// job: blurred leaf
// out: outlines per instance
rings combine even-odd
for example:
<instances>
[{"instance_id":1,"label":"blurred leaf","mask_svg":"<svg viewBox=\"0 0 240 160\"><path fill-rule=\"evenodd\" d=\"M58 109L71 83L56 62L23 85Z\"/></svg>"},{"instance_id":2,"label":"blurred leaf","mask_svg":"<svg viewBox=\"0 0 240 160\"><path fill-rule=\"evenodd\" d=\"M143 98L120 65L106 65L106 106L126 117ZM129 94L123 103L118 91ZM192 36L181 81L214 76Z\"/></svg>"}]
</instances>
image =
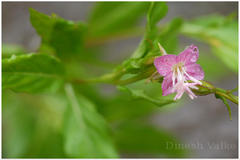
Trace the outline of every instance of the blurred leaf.
<instances>
[{"instance_id":1,"label":"blurred leaf","mask_svg":"<svg viewBox=\"0 0 240 160\"><path fill-rule=\"evenodd\" d=\"M151 2L151 4L148 11L147 17L147 21L146 32L143 38L138 47L135 51L132 56L132 58L141 58L148 54L155 46L154 45L155 42L158 34L157 31L157 25L156 27L157 22L161 20L166 14L168 10L168 8L165 2Z\"/></svg>"},{"instance_id":2,"label":"blurred leaf","mask_svg":"<svg viewBox=\"0 0 240 160\"><path fill-rule=\"evenodd\" d=\"M83 52L84 40L84 35L86 28L86 26L81 22L76 22L68 21L56 16L56 15L49 16L39 12L33 9L30 9L30 19L33 26L41 37L42 38L42 42L41 47L39 51L47 53L44 51L52 52L56 53L60 58L64 58L64 59L68 58L72 56L77 56Z\"/></svg>"},{"instance_id":3,"label":"blurred leaf","mask_svg":"<svg viewBox=\"0 0 240 160\"><path fill-rule=\"evenodd\" d=\"M66 156L64 156L61 131L61 119L63 110L66 105L62 100L63 99L56 98L56 95L52 96L48 95L35 95L20 93L15 93L8 90L3 93L3 116L4 114L3 121L4 133L3 137L4 141L4 147L3 149L4 157L9 158L62 158Z\"/></svg>"},{"instance_id":4,"label":"blurred leaf","mask_svg":"<svg viewBox=\"0 0 240 160\"><path fill-rule=\"evenodd\" d=\"M29 55L13 56L11 58L2 60L2 85L3 89L11 89L15 91L22 92L28 92L32 93L41 92L53 92L59 89L63 82L64 69L59 61L53 57L47 55L41 54L27 54Z\"/></svg>"},{"instance_id":5,"label":"blurred leaf","mask_svg":"<svg viewBox=\"0 0 240 160\"><path fill-rule=\"evenodd\" d=\"M157 28L156 23L167 14L167 5L163 2L152 2L149 8L147 18L147 22L146 31L144 37L137 48L129 59L125 60L122 64L122 65L117 68L117 70L121 70L123 69L128 73L134 73L145 72L145 70L149 70L149 67L151 70L151 67L152 63L147 62L158 52L154 52L155 47L157 47L153 45L156 43L158 34L157 33ZM160 11L155 11L155 10L159 10Z\"/></svg>"},{"instance_id":6,"label":"blurred leaf","mask_svg":"<svg viewBox=\"0 0 240 160\"><path fill-rule=\"evenodd\" d=\"M31 8L29 9L30 15L30 20L32 25L35 29L38 34L39 34L42 39L43 42L48 42L51 38L51 33L56 20L56 17L54 16L49 16L39 12Z\"/></svg>"},{"instance_id":7,"label":"blurred leaf","mask_svg":"<svg viewBox=\"0 0 240 160\"><path fill-rule=\"evenodd\" d=\"M201 51L203 50L200 50L200 54L198 62L198 64L200 64L204 71L204 74L208 81L216 81L216 80L224 77L225 76L229 75L233 73L229 68L223 67L224 63L223 62L218 60L218 58L213 55L214 54L206 53L206 54ZM222 69L219 69L220 68Z\"/></svg>"},{"instance_id":8,"label":"blurred leaf","mask_svg":"<svg viewBox=\"0 0 240 160\"><path fill-rule=\"evenodd\" d=\"M95 111L95 106L91 102L81 95L76 95L71 85L67 84L65 89L71 108L68 108L66 115L64 134L65 134L65 150L66 154L70 157L81 158L106 158L106 157L110 158L114 158L118 157L110 138L108 134L108 130L107 125L103 118Z\"/></svg>"},{"instance_id":9,"label":"blurred leaf","mask_svg":"<svg viewBox=\"0 0 240 160\"><path fill-rule=\"evenodd\" d=\"M123 122L128 122L128 121L133 119L137 119L141 117L145 117L147 116L158 109L154 104L152 104L145 100L132 100L132 99L127 92L120 92L120 93L113 97L114 98L106 97L105 96L105 101L103 106L99 106L98 110L104 117L108 122L116 124Z\"/></svg>"},{"instance_id":10,"label":"blurred leaf","mask_svg":"<svg viewBox=\"0 0 240 160\"><path fill-rule=\"evenodd\" d=\"M207 43L211 46L213 53L225 63L225 65L237 73L238 71L238 24L237 20L231 18L225 17L218 15L209 15L207 16L201 17L186 23L183 26L181 32L186 35L203 41Z\"/></svg>"},{"instance_id":11,"label":"blurred leaf","mask_svg":"<svg viewBox=\"0 0 240 160\"><path fill-rule=\"evenodd\" d=\"M67 21L60 19L62 20L58 20L54 26L51 36L51 38L50 45L54 47L52 48L55 48L57 54L61 57L67 57L72 55L70 54L75 54L76 57L79 54L84 54L82 53L83 45L83 39L85 28L84 24L80 23L75 23Z\"/></svg>"},{"instance_id":12,"label":"blurred leaf","mask_svg":"<svg viewBox=\"0 0 240 160\"><path fill-rule=\"evenodd\" d=\"M151 4L148 11L147 20L148 26L148 30L153 30L156 26L157 23L167 14L168 10L168 8L166 4L164 3L166 2L151 2Z\"/></svg>"},{"instance_id":13,"label":"blurred leaf","mask_svg":"<svg viewBox=\"0 0 240 160\"><path fill-rule=\"evenodd\" d=\"M171 103L176 102L173 99L172 95L170 96L159 96L158 98L154 98L149 96L141 89L131 89L126 87L120 86L118 86L118 90L119 88L120 90L129 92L133 97L134 98L138 99L139 98L144 99L158 106L159 107L161 107Z\"/></svg>"},{"instance_id":14,"label":"blurred leaf","mask_svg":"<svg viewBox=\"0 0 240 160\"><path fill-rule=\"evenodd\" d=\"M230 120L232 120L231 109L231 107L229 105L227 100L225 100L227 99L222 96L218 94L215 94L215 97L218 99L222 100L222 102L226 105L229 115Z\"/></svg>"},{"instance_id":15,"label":"blurred leaf","mask_svg":"<svg viewBox=\"0 0 240 160\"><path fill-rule=\"evenodd\" d=\"M184 157L186 153L186 150L178 147L172 147L176 144L180 144L180 142L168 132L164 131L142 123L130 122L126 123L125 123L119 127L118 128L115 132L115 138L117 145L119 149L123 154L127 154L129 156L140 157L144 157L142 156L159 158L159 156L162 157L169 157L176 158Z\"/></svg>"},{"instance_id":16,"label":"blurred leaf","mask_svg":"<svg viewBox=\"0 0 240 160\"><path fill-rule=\"evenodd\" d=\"M94 9L91 14L89 21L89 28L91 36L95 36L96 37L108 35L118 32L118 33L128 29L137 24L137 23L143 15L147 10L149 3L143 2L99 2L101 3L97 3Z\"/></svg>"},{"instance_id":17,"label":"blurred leaf","mask_svg":"<svg viewBox=\"0 0 240 160\"><path fill-rule=\"evenodd\" d=\"M27 51L20 46L16 45L2 44L2 58L9 58L13 55L19 55L27 53L25 52Z\"/></svg>"},{"instance_id":18,"label":"blurred leaf","mask_svg":"<svg viewBox=\"0 0 240 160\"><path fill-rule=\"evenodd\" d=\"M28 110L26 110L26 103L22 103L24 102L18 97L13 95L8 92L3 92L2 97L2 131L3 129L2 135L2 154L3 158L23 158L26 154L31 143L34 134L36 118L34 113Z\"/></svg>"},{"instance_id":19,"label":"blurred leaf","mask_svg":"<svg viewBox=\"0 0 240 160\"><path fill-rule=\"evenodd\" d=\"M164 48L168 54L172 54L176 53L178 45L178 34L182 25L183 22L182 19L178 18L176 18L172 20L165 28L161 30L160 34L159 34L157 42L161 42L160 43ZM159 50L158 46L156 49ZM154 45L157 46L157 44Z\"/></svg>"},{"instance_id":20,"label":"blurred leaf","mask_svg":"<svg viewBox=\"0 0 240 160\"><path fill-rule=\"evenodd\" d=\"M155 105L148 102L149 101L141 100L135 101L131 98L127 92L119 92L115 91L115 87L114 89L110 95L105 93L105 89L104 85L100 85L100 87L96 87L96 85L74 85L74 89L78 92L80 92L86 97L87 97L96 104L99 104L96 106L97 111L101 114L108 123L118 123L124 121L128 121L132 119L136 119L145 116L149 115L149 114L158 109ZM104 88L101 87L103 86Z\"/></svg>"}]
</instances>

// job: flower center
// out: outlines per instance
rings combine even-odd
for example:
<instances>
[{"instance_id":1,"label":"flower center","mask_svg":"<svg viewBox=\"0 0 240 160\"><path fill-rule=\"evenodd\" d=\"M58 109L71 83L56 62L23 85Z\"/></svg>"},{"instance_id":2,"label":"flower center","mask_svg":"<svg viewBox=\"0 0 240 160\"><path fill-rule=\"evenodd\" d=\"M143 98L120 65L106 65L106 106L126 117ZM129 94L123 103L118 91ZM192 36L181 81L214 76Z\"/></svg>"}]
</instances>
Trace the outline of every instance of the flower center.
<instances>
[{"instance_id":1,"label":"flower center","mask_svg":"<svg viewBox=\"0 0 240 160\"><path fill-rule=\"evenodd\" d=\"M194 83L201 84L201 82L191 76L187 73L183 62L180 62L178 63L174 65L173 64L172 70L172 74L173 72L172 77L173 85L174 85L179 82L181 81L182 82L189 83L186 81L190 80L194 82Z\"/></svg>"},{"instance_id":2,"label":"flower center","mask_svg":"<svg viewBox=\"0 0 240 160\"><path fill-rule=\"evenodd\" d=\"M178 73L178 71L183 72L184 72L184 64L181 62L180 62L176 64L172 67L172 70L176 76Z\"/></svg>"},{"instance_id":3,"label":"flower center","mask_svg":"<svg viewBox=\"0 0 240 160\"><path fill-rule=\"evenodd\" d=\"M190 98L194 99L192 98L196 97L192 91L191 92L190 88L197 89L194 85L201 84L201 82L191 76L186 72L185 68L184 63L180 62L176 64L172 67L172 78L173 88L173 92L177 92L177 94L174 99L176 100L177 99L181 98L182 94L186 91L190 97ZM194 83L189 83L188 80L194 81L192 82Z\"/></svg>"},{"instance_id":4,"label":"flower center","mask_svg":"<svg viewBox=\"0 0 240 160\"><path fill-rule=\"evenodd\" d=\"M172 74L173 72L172 77L173 86L177 83L181 81L183 82L185 81L184 70L185 72L184 65L182 62L180 62L176 64L172 67Z\"/></svg>"}]
</instances>

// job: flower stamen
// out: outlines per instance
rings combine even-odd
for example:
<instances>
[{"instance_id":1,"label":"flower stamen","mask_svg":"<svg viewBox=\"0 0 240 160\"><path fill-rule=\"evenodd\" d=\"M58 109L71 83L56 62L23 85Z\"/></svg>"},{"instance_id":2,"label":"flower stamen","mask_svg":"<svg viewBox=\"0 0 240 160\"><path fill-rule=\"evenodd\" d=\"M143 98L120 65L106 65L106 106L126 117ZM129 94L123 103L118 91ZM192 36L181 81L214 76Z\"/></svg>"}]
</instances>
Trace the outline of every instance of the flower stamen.
<instances>
[{"instance_id":1,"label":"flower stamen","mask_svg":"<svg viewBox=\"0 0 240 160\"><path fill-rule=\"evenodd\" d=\"M172 67L172 76L173 92L177 92L176 96L175 96L174 100L180 99L185 91L186 91L191 99L193 99L197 96L191 91L191 89L189 88L196 89L198 88L194 85L200 84L202 83L191 76L187 73L182 62L180 62L176 64ZM187 78L193 81L195 83L189 83L186 78Z\"/></svg>"}]
</instances>

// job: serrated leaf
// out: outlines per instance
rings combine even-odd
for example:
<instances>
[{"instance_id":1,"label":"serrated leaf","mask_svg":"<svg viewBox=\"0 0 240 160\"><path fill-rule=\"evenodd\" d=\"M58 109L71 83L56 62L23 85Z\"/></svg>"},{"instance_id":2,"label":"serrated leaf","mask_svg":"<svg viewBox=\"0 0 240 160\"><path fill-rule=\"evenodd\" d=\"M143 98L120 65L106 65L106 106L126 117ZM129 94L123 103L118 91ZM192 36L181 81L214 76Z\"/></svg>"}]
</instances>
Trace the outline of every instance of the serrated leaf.
<instances>
[{"instance_id":1,"label":"serrated leaf","mask_svg":"<svg viewBox=\"0 0 240 160\"><path fill-rule=\"evenodd\" d=\"M20 46L16 45L2 44L2 58L9 58L13 55L21 55L26 53L26 50Z\"/></svg>"},{"instance_id":2,"label":"serrated leaf","mask_svg":"<svg viewBox=\"0 0 240 160\"><path fill-rule=\"evenodd\" d=\"M75 57L81 54L83 54L84 36L85 30L85 25L82 23L74 23L70 21L67 21L62 19L58 19L54 26L51 34L50 45L51 46L54 48L58 56L62 58L67 58L71 56L75 56Z\"/></svg>"},{"instance_id":3,"label":"serrated leaf","mask_svg":"<svg viewBox=\"0 0 240 160\"><path fill-rule=\"evenodd\" d=\"M134 158L142 156L143 154L152 158L167 157L173 157L177 158L184 157L186 156L187 150L183 148L177 147L173 147L174 144L180 144L179 140L169 133L163 130L155 128L152 126L146 124L133 122L127 122L129 123L125 123L116 129L115 136L114 136L118 147L123 154L126 153L130 156L134 156Z\"/></svg>"},{"instance_id":4,"label":"serrated leaf","mask_svg":"<svg viewBox=\"0 0 240 160\"><path fill-rule=\"evenodd\" d=\"M56 19L57 18L53 16L49 16L35 10L31 8L29 9L30 15L30 21L32 25L35 29L36 31L42 39L42 41L46 42L50 40L51 36L51 32L55 23Z\"/></svg>"},{"instance_id":5,"label":"serrated leaf","mask_svg":"<svg viewBox=\"0 0 240 160\"><path fill-rule=\"evenodd\" d=\"M149 5L149 3L143 2L99 2L101 3L97 3L90 17L89 22L89 29L91 36L96 37L108 35L119 32L121 32L132 27L137 24L137 23L147 10Z\"/></svg>"},{"instance_id":6,"label":"serrated leaf","mask_svg":"<svg viewBox=\"0 0 240 160\"><path fill-rule=\"evenodd\" d=\"M211 47L214 54L228 67L232 70L237 73L238 71L238 24L236 20L221 16L217 15L208 15L207 17L205 16L196 19L191 21L184 24L181 30L182 33L186 35L208 43Z\"/></svg>"},{"instance_id":7,"label":"serrated leaf","mask_svg":"<svg viewBox=\"0 0 240 160\"><path fill-rule=\"evenodd\" d=\"M57 91L62 84L64 79L63 80L64 74L64 70L60 62L55 58L48 55L40 54L27 54L29 55L13 56L11 58L2 60L2 85L3 89L9 89L20 92L28 92L32 93L45 92L53 92Z\"/></svg>"},{"instance_id":8,"label":"serrated leaf","mask_svg":"<svg viewBox=\"0 0 240 160\"><path fill-rule=\"evenodd\" d=\"M118 157L110 138L108 131L107 125L103 118L95 110L95 106L86 98L79 94L75 94L74 90L69 83L65 88L67 97L69 101L70 106L69 107L66 115L64 132L65 150L66 154L70 157L79 158L116 158Z\"/></svg>"},{"instance_id":9,"label":"serrated leaf","mask_svg":"<svg viewBox=\"0 0 240 160\"><path fill-rule=\"evenodd\" d=\"M76 56L80 54L82 54L83 50L84 40L84 35L86 28L86 27L82 22L78 22L68 21L55 15L49 16L39 12L33 9L30 9L30 18L32 25L36 30L39 35L42 39L41 47L40 48L40 52L49 52L52 54L56 54L61 58L65 59L70 57L72 56Z\"/></svg>"},{"instance_id":10,"label":"serrated leaf","mask_svg":"<svg viewBox=\"0 0 240 160\"><path fill-rule=\"evenodd\" d=\"M158 107L162 107L168 104L176 102L173 99L173 95L167 96L163 96L156 98L151 97L147 95L144 91L145 90L139 89L133 89L126 87L122 86L118 86L118 89L122 91L125 91L131 94L133 98L138 99L138 98L147 100L148 101L158 106Z\"/></svg>"}]
</instances>

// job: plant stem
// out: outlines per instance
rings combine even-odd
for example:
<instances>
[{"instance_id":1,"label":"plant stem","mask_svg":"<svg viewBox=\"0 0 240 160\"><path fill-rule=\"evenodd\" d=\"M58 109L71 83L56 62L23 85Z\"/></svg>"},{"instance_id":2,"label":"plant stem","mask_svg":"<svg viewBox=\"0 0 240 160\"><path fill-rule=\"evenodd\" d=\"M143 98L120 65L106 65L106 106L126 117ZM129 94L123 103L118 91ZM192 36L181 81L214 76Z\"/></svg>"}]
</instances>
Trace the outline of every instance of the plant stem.
<instances>
[{"instance_id":1,"label":"plant stem","mask_svg":"<svg viewBox=\"0 0 240 160\"><path fill-rule=\"evenodd\" d=\"M96 78L84 80L79 79L71 81L73 82L80 83L80 84L85 83L105 83L117 85L126 85L146 78L150 76L154 73L154 68L149 68L149 70L143 72L143 73L125 80L119 80L125 73L124 69L120 71L120 72L107 74ZM137 28L132 28L121 33L114 34L114 35L96 38L91 38L87 40L87 47L89 47L106 43L114 41L121 40L133 37L137 37L143 35L145 28L141 27L135 27ZM238 88L231 90L225 90L220 88L216 88L213 86L209 88L209 86L202 86L205 88L201 91L195 91L200 95L205 95L214 93L219 95L231 101L236 104L238 104L238 97L232 94L232 92L236 91ZM183 35L192 34L200 34L197 32L195 32L188 29L188 25L187 28L185 25L185 27L180 30L180 31ZM211 43L214 44L219 44L215 41L216 40L211 38L204 35L200 35L203 37ZM162 27L158 28L160 30L166 26L160 26ZM212 85L204 81L206 85Z\"/></svg>"},{"instance_id":2,"label":"plant stem","mask_svg":"<svg viewBox=\"0 0 240 160\"><path fill-rule=\"evenodd\" d=\"M215 93L231 101L236 104L238 104L238 97L234 95L230 92L226 90L220 88L216 88Z\"/></svg>"},{"instance_id":3,"label":"plant stem","mask_svg":"<svg viewBox=\"0 0 240 160\"><path fill-rule=\"evenodd\" d=\"M135 76L124 80L120 80L115 82L116 85L125 85L136 82L137 81L148 78L150 76L154 73L155 69L154 67L149 67L148 69L141 74L139 74Z\"/></svg>"},{"instance_id":4,"label":"plant stem","mask_svg":"<svg viewBox=\"0 0 240 160\"><path fill-rule=\"evenodd\" d=\"M71 82L80 84L95 83L104 83L116 85L125 85L130 84L149 77L155 72L155 68L153 66L149 66L148 68L141 73L137 75L127 79L122 80L120 79L123 74L125 74L125 70L121 70L118 72L111 73L95 78L83 80L81 79L77 79L71 80ZM200 89L196 90L193 90L195 94L200 95L216 94L221 96L231 101L236 104L238 104L238 97L232 94L231 90L226 90L219 88L214 87L213 85L205 81L202 81L202 85L198 87Z\"/></svg>"}]
</instances>

